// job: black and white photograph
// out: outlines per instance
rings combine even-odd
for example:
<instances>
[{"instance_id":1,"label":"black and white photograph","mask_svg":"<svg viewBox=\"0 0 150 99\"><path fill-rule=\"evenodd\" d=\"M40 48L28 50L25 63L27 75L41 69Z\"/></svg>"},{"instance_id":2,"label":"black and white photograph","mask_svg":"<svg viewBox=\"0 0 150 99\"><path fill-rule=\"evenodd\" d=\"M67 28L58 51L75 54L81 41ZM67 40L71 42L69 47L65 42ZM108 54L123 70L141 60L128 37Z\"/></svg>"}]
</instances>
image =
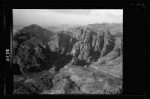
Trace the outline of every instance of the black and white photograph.
<instances>
[{"instance_id":1,"label":"black and white photograph","mask_svg":"<svg viewBox=\"0 0 150 99\"><path fill-rule=\"evenodd\" d=\"M12 47L13 85L13 94L32 94L41 95L64 94L62 95L71 94L86 94L111 95L109 94L117 95L122 94L123 90L123 9L12 9L13 22Z\"/></svg>"}]
</instances>

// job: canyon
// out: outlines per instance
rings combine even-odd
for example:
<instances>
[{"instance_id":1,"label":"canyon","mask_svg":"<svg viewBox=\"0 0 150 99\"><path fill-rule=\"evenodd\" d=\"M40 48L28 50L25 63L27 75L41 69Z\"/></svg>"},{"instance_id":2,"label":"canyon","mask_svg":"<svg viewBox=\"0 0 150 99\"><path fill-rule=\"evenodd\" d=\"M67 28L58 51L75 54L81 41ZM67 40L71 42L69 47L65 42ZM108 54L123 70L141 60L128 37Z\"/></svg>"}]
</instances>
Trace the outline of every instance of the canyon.
<instances>
[{"instance_id":1,"label":"canyon","mask_svg":"<svg viewBox=\"0 0 150 99\"><path fill-rule=\"evenodd\" d=\"M97 24L91 24L84 26L70 27L62 30L57 29L57 31L51 31L50 28L44 28L35 24L30 25L23 28L18 31L13 37L13 42L12 40L13 48L12 50L13 54L13 62L12 66L13 66L14 81L14 86L13 93L16 94L122 94L123 72L123 24L113 24L105 23L101 24L95 23Z\"/></svg>"}]
</instances>

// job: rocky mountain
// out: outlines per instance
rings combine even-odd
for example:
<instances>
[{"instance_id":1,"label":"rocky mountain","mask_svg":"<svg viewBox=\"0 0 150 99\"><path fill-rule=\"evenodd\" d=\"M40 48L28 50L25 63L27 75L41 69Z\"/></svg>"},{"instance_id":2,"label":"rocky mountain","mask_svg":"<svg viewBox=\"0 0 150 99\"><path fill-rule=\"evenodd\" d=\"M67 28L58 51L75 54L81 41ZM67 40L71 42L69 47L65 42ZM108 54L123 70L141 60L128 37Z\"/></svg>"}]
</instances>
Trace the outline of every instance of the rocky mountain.
<instances>
[{"instance_id":1,"label":"rocky mountain","mask_svg":"<svg viewBox=\"0 0 150 99\"><path fill-rule=\"evenodd\" d=\"M13 38L13 51L14 63L16 66L19 65L21 73L22 72L24 72L28 70L27 68L30 67L36 67L40 66L40 68L43 68L43 66L47 66L46 63L49 64L50 64L49 60L48 60L50 57L50 55L45 53L49 53L49 50L45 47L47 47L46 44L49 40L50 38L53 34L53 32L47 30L37 25L33 25L35 24L25 27L16 33ZM36 68L35 72L36 71L41 70Z\"/></svg>"},{"instance_id":2,"label":"rocky mountain","mask_svg":"<svg viewBox=\"0 0 150 99\"><path fill-rule=\"evenodd\" d=\"M13 57L14 79L14 94L114 94L121 93L122 87L122 71L123 65L122 67L123 55L123 32L117 28L121 28L122 24L111 24L105 23L103 24L91 24L86 26L80 27L68 28L65 30L55 33L51 31L34 24L29 26L25 27L17 32L14 36L13 43ZM115 30L114 33L112 33L113 28Z\"/></svg>"}]
</instances>

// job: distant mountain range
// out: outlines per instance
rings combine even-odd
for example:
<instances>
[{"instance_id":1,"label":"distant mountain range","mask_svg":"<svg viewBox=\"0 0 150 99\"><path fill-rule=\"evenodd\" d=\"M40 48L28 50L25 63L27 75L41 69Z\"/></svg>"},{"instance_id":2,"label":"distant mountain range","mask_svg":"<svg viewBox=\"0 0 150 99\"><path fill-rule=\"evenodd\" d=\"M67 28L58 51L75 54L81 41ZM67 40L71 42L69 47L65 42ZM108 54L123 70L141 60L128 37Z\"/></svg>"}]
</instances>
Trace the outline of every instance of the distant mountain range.
<instances>
[{"instance_id":1,"label":"distant mountain range","mask_svg":"<svg viewBox=\"0 0 150 99\"><path fill-rule=\"evenodd\" d=\"M47 29L52 31L55 32L63 31L67 30L71 28L82 27L79 25L67 25L63 24L65 25L55 26L51 26L47 27Z\"/></svg>"},{"instance_id":2,"label":"distant mountain range","mask_svg":"<svg viewBox=\"0 0 150 99\"><path fill-rule=\"evenodd\" d=\"M63 31L73 28L82 27L87 27L97 30L103 29L101 30L108 29L109 29L112 34L115 34L119 32L119 33L123 33L123 24L121 23L96 23L94 24L89 24L84 26L82 25L71 25L65 24L58 26L42 26L45 28L49 30L54 32ZM14 25L13 30L14 32L12 33L15 33L24 27L23 25Z\"/></svg>"}]
</instances>

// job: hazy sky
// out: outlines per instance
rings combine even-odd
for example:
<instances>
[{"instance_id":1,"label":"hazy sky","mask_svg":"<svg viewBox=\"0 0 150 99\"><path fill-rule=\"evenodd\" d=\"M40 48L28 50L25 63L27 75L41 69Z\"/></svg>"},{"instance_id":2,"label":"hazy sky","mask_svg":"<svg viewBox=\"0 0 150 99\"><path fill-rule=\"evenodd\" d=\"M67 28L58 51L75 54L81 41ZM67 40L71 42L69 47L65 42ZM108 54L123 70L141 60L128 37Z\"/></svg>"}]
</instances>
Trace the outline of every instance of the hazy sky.
<instances>
[{"instance_id":1,"label":"hazy sky","mask_svg":"<svg viewBox=\"0 0 150 99\"><path fill-rule=\"evenodd\" d=\"M123 21L123 10L121 9L102 9L104 10L98 9L51 9L53 10L47 9L13 9L13 21L14 25L28 25L32 24L45 25L51 26L52 25L59 25L63 24L78 25L85 25L95 23L100 23L104 22L113 23L122 23Z\"/></svg>"}]
</instances>

